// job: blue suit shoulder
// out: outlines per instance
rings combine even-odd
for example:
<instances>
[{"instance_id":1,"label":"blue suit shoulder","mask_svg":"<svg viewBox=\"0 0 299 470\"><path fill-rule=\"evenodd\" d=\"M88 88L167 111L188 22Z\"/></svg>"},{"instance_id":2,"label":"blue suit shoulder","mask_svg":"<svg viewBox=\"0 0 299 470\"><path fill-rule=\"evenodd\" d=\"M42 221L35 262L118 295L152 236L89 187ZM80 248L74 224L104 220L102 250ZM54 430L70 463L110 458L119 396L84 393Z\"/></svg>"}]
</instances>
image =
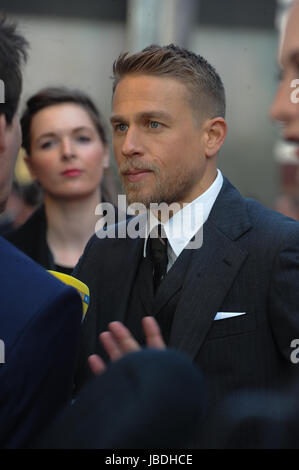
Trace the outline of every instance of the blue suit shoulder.
<instances>
[{"instance_id":1,"label":"blue suit shoulder","mask_svg":"<svg viewBox=\"0 0 299 470\"><path fill-rule=\"evenodd\" d=\"M43 268L1 237L0 240L0 257L1 261L0 274L1 310L0 318L1 326L1 337L9 336L8 345L12 339L12 332L16 336L36 314L60 297L67 296L68 298L79 297L74 290L56 279ZM80 315L80 303L76 300L74 301L78 303L78 320Z\"/></svg>"},{"instance_id":2,"label":"blue suit shoulder","mask_svg":"<svg viewBox=\"0 0 299 470\"><path fill-rule=\"evenodd\" d=\"M264 237L266 237L270 240L281 242L287 242L294 241L299 243L299 222L264 206L257 201L249 198L245 198L248 214L253 227L258 231L262 231Z\"/></svg>"},{"instance_id":3,"label":"blue suit shoulder","mask_svg":"<svg viewBox=\"0 0 299 470\"><path fill-rule=\"evenodd\" d=\"M211 219L214 225L226 235L233 240L242 240L255 243L262 245L266 243L273 246L285 241L293 240L299 238L299 222L278 213L264 206L254 199L243 197L237 189L224 176L224 183L211 212L209 219Z\"/></svg>"},{"instance_id":4,"label":"blue suit shoulder","mask_svg":"<svg viewBox=\"0 0 299 470\"><path fill-rule=\"evenodd\" d=\"M62 283L4 239L0 237L0 255L1 259L0 276L1 307L0 316L0 337L5 346L5 361L0 367L0 423L0 447L15 448L29 445L60 409L70 399L71 395L75 363L78 354L79 338L82 314L81 298L75 290Z\"/></svg>"}]
</instances>

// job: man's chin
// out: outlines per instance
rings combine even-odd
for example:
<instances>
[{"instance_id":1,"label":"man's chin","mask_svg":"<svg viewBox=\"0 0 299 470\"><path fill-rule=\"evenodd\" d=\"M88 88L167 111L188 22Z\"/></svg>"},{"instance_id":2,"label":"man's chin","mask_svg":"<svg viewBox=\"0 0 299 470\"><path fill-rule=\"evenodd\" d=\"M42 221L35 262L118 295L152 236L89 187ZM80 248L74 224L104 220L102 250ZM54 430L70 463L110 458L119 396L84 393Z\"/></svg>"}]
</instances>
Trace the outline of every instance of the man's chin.
<instances>
[{"instance_id":1,"label":"man's chin","mask_svg":"<svg viewBox=\"0 0 299 470\"><path fill-rule=\"evenodd\" d=\"M143 204L147 209L151 203L156 202L157 202L157 196L156 198L154 194L146 194L145 192L141 191L126 191L127 201L128 205Z\"/></svg>"},{"instance_id":2,"label":"man's chin","mask_svg":"<svg viewBox=\"0 0 299 470\"><path fill-rule=\"evenodd\" d=\"M136 196L132 197L127 195L127 202L128 206L139 205L137 204L144 205L147 209L151 201L148 200L148 199L141 196Z\"/></svg>"}]
</instances>

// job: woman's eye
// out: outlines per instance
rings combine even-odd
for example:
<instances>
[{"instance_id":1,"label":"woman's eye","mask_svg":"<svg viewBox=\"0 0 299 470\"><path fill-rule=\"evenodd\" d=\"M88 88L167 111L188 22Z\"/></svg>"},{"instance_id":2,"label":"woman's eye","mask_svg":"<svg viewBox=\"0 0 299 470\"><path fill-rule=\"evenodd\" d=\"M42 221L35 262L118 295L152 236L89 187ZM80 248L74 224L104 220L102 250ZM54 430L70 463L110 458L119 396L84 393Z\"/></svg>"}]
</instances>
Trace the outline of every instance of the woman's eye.
<instances>
[{"instance_id":1,"label":"woman's eye","mask_svg":"<svg viewBox=\"0 0 299 470\"><path fill-rule=\"evenodd\" d=\"M47 149L51 147L52 143L52 141L49 141L42 143L41 146L42 149Z\"/></svg>"},{"instance_id":2,"label":"woman's eye","mask_svg":"<svg viewBox=\"0 0 299 470\"><path fill-rule=\"evenodd\" d=\"M87 142L90 142L91 138L90 140L90 137L86 136L79 136L78 139L80 142L85 142L83 143Z\"/></svg>"}]
</instances>

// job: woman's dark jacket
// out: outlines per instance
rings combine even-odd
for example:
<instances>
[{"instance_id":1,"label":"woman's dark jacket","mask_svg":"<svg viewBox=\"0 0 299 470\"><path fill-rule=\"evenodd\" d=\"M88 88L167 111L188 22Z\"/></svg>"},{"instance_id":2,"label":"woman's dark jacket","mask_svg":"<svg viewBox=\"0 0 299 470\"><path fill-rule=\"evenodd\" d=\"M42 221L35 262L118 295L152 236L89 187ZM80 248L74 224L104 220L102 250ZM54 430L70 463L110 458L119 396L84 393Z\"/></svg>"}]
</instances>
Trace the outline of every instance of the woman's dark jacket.
<instances>
[{"instance_id":1,"label":"woman's dark jacket","mask_svg":"<svg viewBox=\"0 0 299 470\"><path fill-rule=\"evenodd\" d=\"M24 224L13 231L5 234L4 237L5 238L39 264L45 268L55 270L55 266L54 259L48 245L46 237L47 227L46 215L44 205L41 205Z\"/></svg>"},{"instance_id":2,"label":"woman's dark jacket","mask_svg":"<svg viewBox=\"0 0 299 470\"><path fill-rule=\"evenodd\" d=\"M45 206L41 205L23 225L14 230L3 235L6 239L46 269L51 270L56 270L71 274L73 268L68 268L56 265L55 264L54 258L47 242L47 223L45 210ZM115 207L116 222L117 221L118 213Z\"/></svg>"}]
</instances>

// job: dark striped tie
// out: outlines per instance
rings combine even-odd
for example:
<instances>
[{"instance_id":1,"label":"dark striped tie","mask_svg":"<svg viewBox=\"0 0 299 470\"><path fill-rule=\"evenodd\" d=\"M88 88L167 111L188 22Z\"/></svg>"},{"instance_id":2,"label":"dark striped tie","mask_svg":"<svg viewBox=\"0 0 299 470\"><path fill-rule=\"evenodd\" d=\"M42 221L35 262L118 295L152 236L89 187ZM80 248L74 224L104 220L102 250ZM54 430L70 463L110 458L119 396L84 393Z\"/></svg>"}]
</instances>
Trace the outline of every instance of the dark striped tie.
<instances>
[{"instance_id":1,"label":"dark striped tie","mask_svg":"<svg viewBox=\"0 0 299 470\"><path fill-rule=\"evenodd\" d=\"M153 267L154 273L153 271L154 293L157 290L161 282L164 278L167 272L168 259L167 252L167 243L168 245L167 237L163 237L161 233L161 225L158 225L158 233L159 237L154 238L150 237L150 250Z\"/></svg>"}]
</instances>

